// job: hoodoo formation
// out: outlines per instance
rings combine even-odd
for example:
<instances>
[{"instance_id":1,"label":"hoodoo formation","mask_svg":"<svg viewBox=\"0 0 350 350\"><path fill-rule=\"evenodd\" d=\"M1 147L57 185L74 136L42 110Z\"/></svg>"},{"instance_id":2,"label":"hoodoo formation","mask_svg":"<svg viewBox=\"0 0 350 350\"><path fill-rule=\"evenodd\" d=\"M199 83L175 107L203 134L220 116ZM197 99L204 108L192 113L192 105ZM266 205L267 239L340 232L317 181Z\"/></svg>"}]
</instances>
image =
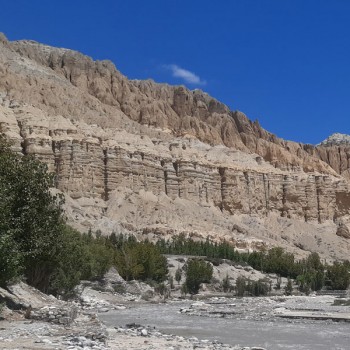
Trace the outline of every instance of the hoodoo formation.
<instances>
[{"instance_id":1,"label":"hoodoo formation","mask_svg":"<svg viewBox=\"0 0 350 350\"><path fill-rule=\"evenodd\" d=\"M191 91L182 86L172 86L151 81L129 80L118 71L111 61L95 61L80 53L71 50L51 47L32 41L9 41L1 34L0 41L0 131L11 140L16 151L34 155L45 163L56 175L56 187L66 195L65 210L70 223L82 231L101 229L102 233L119 232L132 232L145 237L161 236L166 237L181 233L200 238L226 239L240 248L258 249L279 245L302 257L312 250L327 258L346 258L350 249L349 236L350 214L350 151L349 136L336 134L317 146L283 140L263 129L257 121L251 121L242 112L232 111L225 105L200 90Z\"/></svg>"}]
</instances>

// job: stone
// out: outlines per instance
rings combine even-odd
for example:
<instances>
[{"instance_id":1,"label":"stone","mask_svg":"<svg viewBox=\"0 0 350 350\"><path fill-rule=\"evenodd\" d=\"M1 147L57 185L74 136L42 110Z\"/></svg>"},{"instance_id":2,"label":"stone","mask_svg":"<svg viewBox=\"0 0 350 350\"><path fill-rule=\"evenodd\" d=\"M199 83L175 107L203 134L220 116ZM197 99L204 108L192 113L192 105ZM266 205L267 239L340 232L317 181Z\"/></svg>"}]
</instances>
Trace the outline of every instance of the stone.
<instances>
[{"instance_id":1,"label":"stone","mask_svg":"<svg viewBox=\"0 0 350 350\"><path fill-rule=\"evenodd\" d=\"M350 239L350 233L348 227L343 223L341 223L338 227L336 232L337 236L344 237L342 238Z\"/></svg>"},{"instance_id":2,"label":"stone","mask_svg":"<svg viewBox=\"0 0 350 350\"><path fill-rule=\"evenodd\" d=\"M342 144L346 145L350 145L350 135L343 134L339 133L335 133L331 135L326 139L317 145L318 146L338 146Z\"/></svg>"}]
</instances>

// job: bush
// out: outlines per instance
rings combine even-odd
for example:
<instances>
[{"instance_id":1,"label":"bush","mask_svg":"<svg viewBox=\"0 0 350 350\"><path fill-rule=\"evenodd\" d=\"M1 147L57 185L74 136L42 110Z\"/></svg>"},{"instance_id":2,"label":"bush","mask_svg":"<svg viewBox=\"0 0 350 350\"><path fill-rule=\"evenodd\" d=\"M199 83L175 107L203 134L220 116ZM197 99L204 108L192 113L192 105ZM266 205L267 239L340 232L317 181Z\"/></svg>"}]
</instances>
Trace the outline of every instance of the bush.
<instances>
[{"instance_id":1,"label":"bush","mask_svg":"<svg viewBox=\"0 0 350 350\"><path fill-rule=\"evenodd\" d=\"M0 287L5 287L7 283L17 277L21 272L23 268L22 265L22 258L21 254L18 249L17 245L13 238L11 234L4 233L0 233Z\"/></svg>"},{"instance_id":2,"label":"bush","mask_svg":"<svg viewBox=\"0 0 350 350\"><path fill-rule=\"evenodd\" d=\"M181 287L181 295L186 297L186 295L187 295L189 291L188 292L188 288L186 283L183 283Z\"/></svg>"},{"instance_id":3,"label":"bush","mask_svg":"<svg viewBox=\"0 0 350 350\"><path fill-rule=\"evenodd\" d=\"M187 264L186 271L186 279L185 283L190 294L197 294L201 283L209 283L212 277L213 272L213 268L211 264L203 260L197 259L190 259Z\"/></svg>"},{"instance_id":4,"label":"bush","mask_svg":"<svg viewBox=\"0 0 350 350\"><path fill-rule=\"evenodd\" d=\"M246 290L246 278L239 276L236 280L236 288L235 286L236 292L236 296L243 297Z\"/></svg>"},{"instance_id":5,"label":"bush","mask_svg":"<svg viewBox=\"0 0 350 350\"><path fill-rule=\"evenodd\" d=\"M226 275L226 277L222 280L221 287L224 292L229 292L232 288L232 286L229 279L228 275Z\"/></svg>"},{"instance_id":6,"label":"bush","mask_svg":"<svg viewBox=\"0 0 350 350\"><path fill-rule=\"evenodd\" d=\"M270 289L269 283L262 279L257 280L259 281L253 281L244 277L239 277L237 278L236 283L236 295L240 297L241 297L245 295L256 296L267 295Z\"/></svg>"},{"instance_id":7,"label":"bush","mask_svg":"<svg viewBox=\"0 0 350 350\"><path fill-rule=\"evenodd\" d=\"M167 290L167 288L164 283L165 282L162 282L158 284L155 287L155 291L161 295L164 296Z\"/></svg>"},{"instance_id":8,"label":"bush","mask_svg":"<svg viewBox=\"0 0 350 350\"><path fill-rule=\"evenodd\" d=\"M288 279L287 285L285 287L285 294L288 296L292 295L293 289L293 287L291 279Z\"/></svg>"},{"instance_id":9,"label":"bush","mask_svg":"<svg viewBox=\"0 0 350 350\"><path fill-rule=\"evenodd\" d=\"M166 258L161 254L156 246L148 242L127 242L122 245L121 249L116 252L115 261L118 271L122 277L126 280L136 279L144 281L149 280L153 280L157 282L162 282L167 278L168 271Z\"/></svg>"},{"instance_id":10,"label":"bush","mask_svg":"<svg viewBox=\"0 0 350 350\"><path fill-rule=\"evenodd\" d=\"M178 268L175 273L175 279L177 282L179 284L181 280L182 276L182 270L179 268Z\"/></svg>"},{"instance_id":11,"label":"bush","mask_svg":"<svg viewBox=\"0 0 350 350\"><path fill-rule=\"evenodd\" d=\"M350 281L349 267L346 263L342 263L336 262L331 266L327 266L327 285L332 288L330 289L340 290L344 290L348 288Z\"/></svg>"},{"instance_id":12,"label":"bush","mask_svg":"<svg viewBox=\"0 0 350 350\"><path fill-rule=\"evenodd\" d=\"M70 227L66 226L63 231L60 244L60 248L57 255L57 266L51 278L49 289L50 293L68 296L71 294L74 288L82 279L86 280L97 279L103 276L113 264L114 249L106 243L106 238L95 238L82 235Z\"/></svg>"}]
</instances>

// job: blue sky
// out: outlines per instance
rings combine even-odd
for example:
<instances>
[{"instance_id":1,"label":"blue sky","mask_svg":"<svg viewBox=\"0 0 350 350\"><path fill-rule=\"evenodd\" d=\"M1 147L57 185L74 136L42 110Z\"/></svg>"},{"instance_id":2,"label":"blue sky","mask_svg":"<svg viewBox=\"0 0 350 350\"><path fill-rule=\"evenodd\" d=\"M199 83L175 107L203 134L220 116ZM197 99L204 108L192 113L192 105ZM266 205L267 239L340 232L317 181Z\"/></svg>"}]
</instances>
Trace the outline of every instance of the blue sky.
<instances>
[{"instance_id":1,"label":"blue sky","mask_svg":"<svg viewBox=\"0 0 350 350\"><path fill-rule=\"evenodd\" d=\"M286 139L307 143L318 143L333 132L350 133L350 0L180 0L123 0L62 0L58 2L34 0L0 0L0 28L10 40L30 39L52 45L78 50L96 59L110 59L123 74L133 79L144 79L151 78L158 82L166 82L170 84L184 84L191 89L199 88L228 105L234 110L241 110L253 120L257 119L264 128Z\"/></svg>"}]
</instances>

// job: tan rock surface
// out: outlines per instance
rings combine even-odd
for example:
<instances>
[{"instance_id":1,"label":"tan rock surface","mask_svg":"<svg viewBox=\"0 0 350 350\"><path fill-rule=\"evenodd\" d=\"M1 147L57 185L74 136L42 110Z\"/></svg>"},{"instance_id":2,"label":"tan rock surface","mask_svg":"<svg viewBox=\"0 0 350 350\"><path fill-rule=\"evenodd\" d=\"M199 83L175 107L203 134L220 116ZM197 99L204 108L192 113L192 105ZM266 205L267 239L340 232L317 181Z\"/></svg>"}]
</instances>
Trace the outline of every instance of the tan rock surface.
<instances>
[{"instance_id":1,"label":"tan rock surface","mask_svg":"<svg viewBox=\"0 0 350 350\"><path fill-rule=\"evenodd\" d=\"M222 144L244 151L258 153L275 166L285 169L301 168L308 171L332 172L329 166L319 160L318 151L312 156L304 149L304 145L283 140L261 128L258 122L252 122L243 113L230 111L228 107L199 90L191 91L182 86L175 87L164 84L157 84L152 81L130 81L120 73L110 61L94 61L88 57L71 50L54 48L31 41L17 41L3 44L0 56L0 78L0 90L4 91L9 99L19 100L36 106L52 115L61 115L71 118L83 120L88 123L97 123L102 127L120 127L129 131L142 131L147 134L156 134L154 129L161 129L163 138L169 132L178 136L193 136L204 142L211 144Z\"/></svg>"},{"instance_id":2,"label":"tan rock surface","mask_svg":"<svg viewBox=\"0 0 350 350\"><path fill-rule=\"evenodd\" d=\"M337 236L344 237L342 238L350 239L350 233L348 227L342 223L338 226L337 231L337 233L336 231Z\"/></svg>"},{"instance_id":3,"label":"tan rock surface","mask_svg":"<svg viewBox=\"0 0 350 350\"><path fill-rule=\"evenodd\" d=\"M283 140L261 128L258 122L252 122L243 113L230 111L228 107L199 90L191 91L181 86L175 87L150 81L130 81L115 69L110 61L95 61L73 50L54 48L31 41L8 42L3 37L0 41L0 130L13 140L15 149L34 155L48 164L49 169L56 172L56 187L67 195L66 212L72 223L81 230L100 229L104 232L127 231L149 236L155 233L166 236L182 232L199 237L226 238L242 248L259 248L272 244L282 245L302 255L308 250L316 250L329 257L347 257L349 247L344 238L336 235L338 222L349 223L350 192L347 177L349 167L346 148L339 152L338 146L329 147L305 145Z\"/></svg>"}]
</instances>

